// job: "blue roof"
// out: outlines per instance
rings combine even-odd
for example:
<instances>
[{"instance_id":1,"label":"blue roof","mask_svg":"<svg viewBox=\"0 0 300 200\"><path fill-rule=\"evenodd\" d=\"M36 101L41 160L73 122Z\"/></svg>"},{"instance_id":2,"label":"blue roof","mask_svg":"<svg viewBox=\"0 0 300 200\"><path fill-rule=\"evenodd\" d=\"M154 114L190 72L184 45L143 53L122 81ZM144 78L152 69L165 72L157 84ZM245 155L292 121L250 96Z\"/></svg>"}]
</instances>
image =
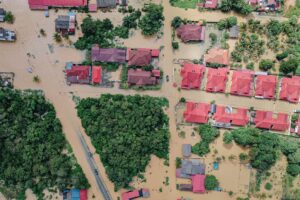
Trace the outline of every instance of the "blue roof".
<instances>
[{"instance_id":1,"label":"blue roof","mask_svg":"<svg viewBox=\"0 0 300 200\"><path fill-rule=\"evenodd\" d=\"M79 200L80 198L80 190L78 189L72 189L71 192L72 200L77 200L78 199Z\"/></svg>"}]
</instances>

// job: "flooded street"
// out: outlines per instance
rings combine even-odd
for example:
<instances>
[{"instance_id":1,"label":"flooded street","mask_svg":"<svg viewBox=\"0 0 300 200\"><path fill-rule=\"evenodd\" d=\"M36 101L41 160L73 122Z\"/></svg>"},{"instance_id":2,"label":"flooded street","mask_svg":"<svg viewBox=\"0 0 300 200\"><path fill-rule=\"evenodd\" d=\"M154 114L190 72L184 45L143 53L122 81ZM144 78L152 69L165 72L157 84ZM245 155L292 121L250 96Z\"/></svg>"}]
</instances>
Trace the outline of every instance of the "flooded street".
<instances>
[{"instance_id":1,"label":"flooded street","mask_svg":"<svg viewBox=\"0 0 300 200\"><path fill-rule=\"evenodd\" d=\"M112 88L103 88L84 85L77 85L67 86L63 71L66 62L78 63L84 60L85 53L70 47L68 41L64 41L63 45L55 43L53 39L54 27L54 21L57 15L67 13L67 10L60 10L56 13L52 8L49 18L44 18L44 11L30 11L26 0L2 0L1 7L12 11L16 18L15 24L10 25L4 23L0 25L17 32L17 43L0 43L0 72L15 72L15 89L40 89L44 91L47 98L53 105L62 124L65 135L73 150L78 162L81 166L92 187L89 191L89 200L94 195L96 200L101 200L102 196L97 187L96 181L86 159L85 153L76 134L81 131L91 151L95 152L90 139L84 132L76 112L75 105L72 99L72 94L81 98L90 97L97 97L105 93L131 95L138 94L169 98L170 106L166 111L169 117L171 137L170 142L170 167L164 166L163 161L153 156L145 174L146 183L133 182L132 186L149 188L151 195L149 200L174 200L182 196L194 199L219 200L236 199L239 195L244 197L247 192L250 176L250 170L239 163L226 160L220 165L219 171L212 171L210 164L216 159L212 152L204 158L209 171L219 179L224 192L210 192L206 194L195 194L176 190L176 185L184 180L176 180L175 173L175 157L181 157L181 145L185 143L194 144L199 141L199 136L191 136L192 129L186 128L186 138L182 139L178 135L175 118L176 114L175 107L181 97L191 101L208 103L214 100L219 104L247 108L251 106L258 109L290 113L300 106L281 101L260 100L253 98L240 97L221 94L214 94L195 90L191 91L183 90L179 91L173 84L175 82L173 74L174 67L173 60L190 56L190 58L201 57L196 50L198 45L191 47L190 52L174 53L172 49L172 36L171 21L176 16L193 20L203 19L211 22L215 22L230 15L219 12L200 12L196 10L187 10L171 7L168 0L161 1L164 7L165 23L162 38L146 38L142 36L139 30L132 33L132 38L120 42L126 47L159 48L163 49L160 55L160 65L165 75L169 75L171 81L163 82L162 89L158 91L146 91L122 90L116 87ZM238 157L241 152L248 152L235 145L230 147L224 146L221 136L211 145L211 149L217 149L219 155L227 158L232 154ZM122 191L114 192L113 184L108 180L99 156L95 154L94 158L102 176L114 200L120 195ZM116 25L122 22L122 15L116 10L104 13L99 11L90 15L94 18L110 18ZM140 9L145 1L139 0L131 0L130 5ZM36 74L40 77L41 83L33 83L33 78ZM74 42L81 34L78 30L75 36L71 36L70 40ZM86 14L78 14L79 25ZM46 37L40 36L40 29L44 29L47 35ZM29 200L34 199L31 193L27 192ZM167 176L169 180L169 185L163 184ZM33 68L33 73L28 73L27 68ZM238 17L239 22L244 22L245 18ZM230 197L227 191L233 191L234 195ZM0 200L4 199L0 193ZM158 191L162 187L162 192Z\"/></svg>"}]
</instances>

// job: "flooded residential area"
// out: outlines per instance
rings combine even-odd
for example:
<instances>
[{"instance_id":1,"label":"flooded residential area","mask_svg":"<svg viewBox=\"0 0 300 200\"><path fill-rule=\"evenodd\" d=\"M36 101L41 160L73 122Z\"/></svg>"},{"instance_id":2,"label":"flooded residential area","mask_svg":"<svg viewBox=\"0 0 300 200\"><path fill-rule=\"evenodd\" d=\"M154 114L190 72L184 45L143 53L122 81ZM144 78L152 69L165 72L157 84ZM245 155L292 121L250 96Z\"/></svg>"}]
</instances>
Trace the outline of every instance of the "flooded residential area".
<instances>
[{"instance_id":1,"label":"flooded residential area","mask_svg":"<svg viewBox=\"0 0 300 200\"><path fill-rule=\"evenodd\" d=\"M64 6L49 6L42 10L38 0L0 0L0 39L3 30L13 31L16 36L15 41L0 41L0 163L0 181L0 200L17 199L73 199L72 194L80 191L80 197L75 199L116 200L146 199L153 200L261 200L300 200L300 112L299 101L300 93L300 28L300 3L295 0L271 0L243 1L245 8L244 14L230 2L231 8L225 13L223 4L231 0L151 0L87 1L90 5L84 5L87 10ZM46 152L52 152L44 138L41 143L27 137L8 136L17 129L13 123L25 116L16 115L15 120L7 118L18 103L12 103L12 97L4 97L7 90L25 91L29 89L41 91L54 113L49 111L44 115L37 113L39 101L18 106L20 110L37 107L29 115L31 120L47 118L48 113L57 117L66 140L67 153L54 151L60 155L72 157L70 170L59 170L59 160L41 156L41 165L32 161L32 174L40 174L32 180L28 176L18 179L12 178L23 173L17 164L11 164L5 156L14 156L13 141L17 143L26 138L32 149L42 149ZM163 23L156 32L141 22L149 13L151 5L161 5L163 18L157 20ZM77 162L88 184L84 184L75 175L70 178L70 182L62 177L74 169ZM51 167L51 176L56 177L55 181L43 182L43 186L36 184L45 179L46 169L37 167L44 164L46 168ZM1 21L1 9L13 14L13 23ZM33 137L37 134L34 129L40 130L45 123L28 127L28 136ZM140 17L126 22L133 27L124 30L125 17L140 13ZM113 7L96 6L97 2L115 2ZM48 132L55 135L59 128L47 128ZM21 159L35 159L26 152ZM22 146L17 149L27 152L29 147ZM128 37L120 37L128 30ZM98 33L107 27L107 32ZM159 13L159 8L153 8L155 12ZM60 173L53 173L55 167ZM9 191L16 184L15 191ZM153 19L148 26L155 24ZM141 99L150 96L154 99ZM133 100L128 95L138 98ZM42 190L43 196L37 195Z\"/></svg>"}]
</instances>

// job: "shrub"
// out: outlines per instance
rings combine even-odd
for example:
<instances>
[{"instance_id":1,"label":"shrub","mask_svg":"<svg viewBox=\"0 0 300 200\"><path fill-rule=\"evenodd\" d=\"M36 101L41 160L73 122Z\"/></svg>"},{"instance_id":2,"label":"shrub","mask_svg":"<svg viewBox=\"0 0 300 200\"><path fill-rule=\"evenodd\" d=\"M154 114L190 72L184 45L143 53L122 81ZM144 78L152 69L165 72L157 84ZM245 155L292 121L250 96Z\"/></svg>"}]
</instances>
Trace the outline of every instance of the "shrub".
<instances>
[{"instance_id":1,"label":"shrub","mask_svg":"<svg viewBox=\"0 0 300 200\"><path fill-rule=\"evenodd\" d=\"M231 133L227 131L224 133L223 140L223 142L226 144L231 144L233 140L233 137Z\"/></svg>"},{"instance_id":2,"label":"shrub","mask_svg":"<svg viewBox=\"0 0 300 200\"><path fill-rule=\"evenodd\" d=\"M219 186L219 182L215 176L213 175L207 175L205 179L205 186L206 190L213 190Z\"/></svg>"},{"instance_id":3,"label":"shrub","mask_svg":"<svg viewBox=\"0 0 300 200\"><path fill-rule=\"evenodd\" d=\"M240 153L242 154L239 154L239 157L240 161L245 161L249 159L249 158L248 154L244 153Z\"/></svg>"},{"instance_id":4,"label":"shrub","mask_svg":"<svg viewBox=\"0 0 300 200\"><path fill-rule=\"evenodd\" d=\"M265 184L265 189L267 190L271 190L272 188L272 184L268 182Z\"/></svg>"},{"instance_id":5,"label":"shrub","mask_svg":"<svg viewBox=\"0 0 300 200\"><path fill-rule=\"evenodd\" d=\"M283 74L295 73L296 70L298 66L298 61L296 59L292 58L287 61L282 61L280 65L280 72L285 73Z\"/></svg>"},{"instance_id":6,"label":"shrub","mask_svg":"<svg viewBox=\"0 0 300 200\"><path fill-rule=\"evenodd\" d=\"M179 49L179 43L177 42L172 42L172 48L175 50Z\"/></svg>"},{"instance_id":7,"label":"shrub","mask_svg":"<svg viewBox=\"0 0 300 200\"><path fill-rule=\"evenodd\" d=\"M172 21L171 26L176 29L177 28L181 26L179 25L181 25L183 21L182 20L179 16L178 16L174 17L174 19Z\"/></svg>"},{"instance_id":8,"label":"shrub","mask_svg":"<svg viewBox=\"0 0 300 200\"><path fill-rule=\"evenodd\" d=\"M177 157L176 158L176 168L180 168L182 163L182 162L181 158Z\"/></svg>"},{"instance_id":9,"label":"shrub","mask_svg":"<svg viewBox=\"0 0 300 200\"><path fill-rule=\"evenodd\" d=\"M273 69L274 63L272 60L266 59L262 59L264 60L261 60L259 64L259 68L264 71L267 71L271 69L272 67Z\"/></svg>"},{"instance_id":10,"label":"shrub","mask_svg":"<svg viewBox=\"0 0 300 200\"><path fill-rule=\"evenodd\" d=\"M289 53L286 51L285 51L281 53L276 55L276 59L279 61L280 61L288 57Z\"/></svg>"},{"instance_id":11,"label":"shrub","mask_svg":"<svg viewBox=\"0 0 300 200\"><path fill-rule=\"evenodd\" d=\"M209 37L211 40L211 44L214 45L217 41L217 35L215 33L211 33L210 32Z\"/></svg>"},{"instance_id":12,"label":"shrub","mask_svg":"<svg viewBox=\"0 0 300 200\"><path fill-rule=\"evenodd\" d=\"M9 22L7 23L13 24L15 20L15 18L13 14L11 13L13 12L8 11L5 16L4 19L4 21Z\"/></svg>"}]
</instances>

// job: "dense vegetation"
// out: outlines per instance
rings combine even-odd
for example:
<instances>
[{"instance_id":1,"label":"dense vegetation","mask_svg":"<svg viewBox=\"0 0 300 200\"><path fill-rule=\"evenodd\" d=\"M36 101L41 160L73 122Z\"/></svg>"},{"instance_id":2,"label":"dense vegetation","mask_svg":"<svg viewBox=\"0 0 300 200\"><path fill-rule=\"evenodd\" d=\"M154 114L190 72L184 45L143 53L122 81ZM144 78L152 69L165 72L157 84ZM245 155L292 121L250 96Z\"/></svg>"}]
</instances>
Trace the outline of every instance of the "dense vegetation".
<instances>
[{"instance_id":1,"label":"dense vegetation","mask_svg":"<svg viewBox=\"0 0 300 200\"><path fill-rule=\"evenodd\" d=\"M142 34L146 36L151 36L159 32L161 28L163 25L164 18L163 13L163 7L164 6L151 3L147 5L144 5L143 10L145 13L145 15L140 20L138 25L141 30L142 30Z\"/></svg>"},{"instance_id":2,"label":"dense vegetation","mask_svg":"<svg viewBox=\"0 0 300 200\"><path fill-rule=\"evenodd\" d=\"M219 7L221 11L226 12L228 12L232 10L243 15L247 15L251 13L253 10L252 6L248 4L245 0L222 0L221 3L220 7Z\"/></svg>"},{"instance_id":3,"label":"dense vegetation","mask_svg":"<svg viewBox=\"0 0 300 200\"><path fill-rule=\"evenodd\" d=\"M200 156L203 156L210 152L209 144L217 138L220 134L219 130L213 127L212 127L208 124L202 124L204 125L200 125L198 129L198 132L201 137L201 141L193 146L192 149L192 153L196 154Z\"/></svg>"},{"instance_id":4,"label":"dense vegetation","mask_svg":"<svg viewBox=\"0 0 300 200\"><path fill-rule=\"evenodd\" d=\"M221 30L228 29L236 25L237 25L237 18L234 16L232 16L221 20L217 23L218 29Z\"/></svg>"},{"instance_id":5,"label":"dense vegetation","mask_svg":"<svg viewBox=\"0 0 300 200\"><path fill-rule=\"evenodd\" d=\"M81 100L77 108L79 117L81 118L83 126L90 137L104 165L109 178L115 185L115 189L119 189L124 187L128 187L134 176L144 172L146 167L150 160L152 153L160 158L168 159L169 142L168 119L162 108L168 105L167 99L161 98L157 98L146 96L129 96L105 94L98 99L89 98Z\"/></svg>"},{"instance_id":6,"label":"dense vegetation","mask_svg":"<svg viewBox=\"0 0 300 200\"><path fill-rule=\"evenodd\" d=\"M4 191L8 191L7 198L13 198L24 199L26 189L32 189L39 199L43 199L43 189L57 189L62 190L70 187L74 187L82 189L89 187L89 184L76 160L67 144L63 134L61 125L57 117L53 106L45 100L44 96L37 91L20 91L9 89L0 89L0 117L1 121L0 126L0 180L4 182L0 186Z\"/></svg>"}]
</instances>

